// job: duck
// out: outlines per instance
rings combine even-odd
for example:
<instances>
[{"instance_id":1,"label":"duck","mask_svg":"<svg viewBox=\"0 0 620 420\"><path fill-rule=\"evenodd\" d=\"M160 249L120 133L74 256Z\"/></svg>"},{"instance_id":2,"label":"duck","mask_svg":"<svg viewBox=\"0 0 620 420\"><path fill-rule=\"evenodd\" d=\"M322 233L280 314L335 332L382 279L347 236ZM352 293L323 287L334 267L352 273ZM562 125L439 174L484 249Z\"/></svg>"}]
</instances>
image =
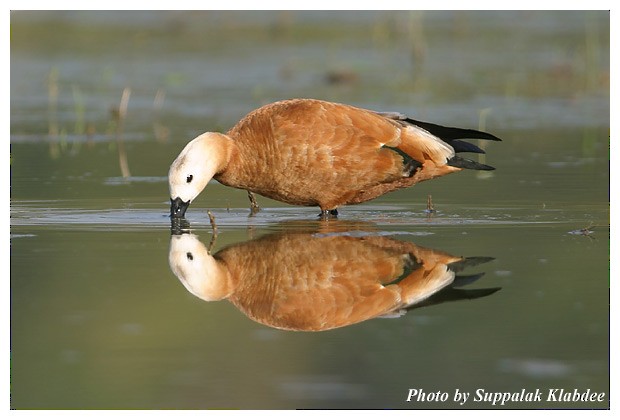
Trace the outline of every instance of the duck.
<instances>
[{"instance_id":1,"label":"duck","mask_svg":"<svg viewBox=\"0 0 620 420\"><path fill-rule=\"evenodd\" d=\"M496 168L456 155L461 152L484 153L483 149L462 139L502 140L492 134L472 129L457 128L416 120L398 112L379 112L350 105L315 99L288 99L267 104L249 113L226 133L206 132L191 140L172 163L168 172L171 218L184 218L188 207L213 179L226 186L241 189L292 205L305 206L318 206L323 217L337 216L340 207L369 201L390 192L466 169L489 171Z\"/></svg>"},{"instance_id":2,"label":"duck","mask_svg":"<svg viewBox=\"0 0 620 420\"><path fill-rule=\"evenodd\" d=\"M372 232L333 231L322 233L310 230L306 231L283 230L243 242L229 244L213 255L194 232L170 236L169 268L189 293L207 302L227 300L251 320L269 327L283 330L316 332L340 328L378 318L398 318L417 308L456 301L477 299L496 293L500 288L464 288L480 279L485 273L462 275L460 271L491 261L493 257L462 257Z\"/></svg>"}]
</instances>

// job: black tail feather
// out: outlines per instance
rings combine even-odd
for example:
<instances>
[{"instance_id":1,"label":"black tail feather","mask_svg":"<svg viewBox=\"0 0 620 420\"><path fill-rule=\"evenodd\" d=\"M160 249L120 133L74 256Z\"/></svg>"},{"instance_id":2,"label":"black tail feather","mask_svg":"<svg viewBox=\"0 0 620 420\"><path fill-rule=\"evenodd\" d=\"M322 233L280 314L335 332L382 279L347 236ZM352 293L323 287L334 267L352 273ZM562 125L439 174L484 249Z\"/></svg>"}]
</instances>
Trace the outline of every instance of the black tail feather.
<instances>
[{"instance_id":1,"label":"black tail feather","mask_svg":"<svg viewBox=\"0 0 620 420\"><path fill-rule=\"evenodd\" d=\"M466 275L456 275L454 280L451 286L454 287L461 287L466 286L476 281L485 275L485 273L476 273L478 274Z\"/></svg>"},{"instance_id":2,"label":"black tail feather","mask_svg":"<svg viewBox=\"0 0 620 420\"><path fill-rule=\"evenodd\" d=\"M417 126L425 130L449 144L454 149L455 153L466 152L484 154L484 150L477 146L459 139L481 139L485 140L502 141L499 138L489 133L471 129L465 129L453 127L446 127L431 123L405 118L406 122ZM496 169L494 167L457 156L452 157L447 163L451 166L465 169L482 170L488 171Z\"/></svg>"},{"instance_id":3,"label":"black tail feather","mask_svg":"<svg viewBox=\"0 0 620 420\"><path fill-rule=\"evenodd\" d=\"M477 289L462 289L450 287L447 287L427 299L407 307L403 309L408 310L440 304L447 302L476 299L488 296L493 294L502 289L500 287Z\"/></svg>"},{"instance_id":4,"label":"black tail feather","mask_svg":"<svg viewBox=\"0 0 620 420\"><path fill-rule=\"evenodd\" d=\"M495 168L491 166L483 164L467 159L463 158L459 156L455 156L447 160L448 165L459 168L467 169L480 170L484 170L488 171L491 170L495 170Z\"/></svg>"},{"instance_id":5,"label":"black tail feather","mask_svg":"<svg viewBox=\"0 0 620 420\"><path fill-rule=\"evenodd\" d=\"M457 139L480 139L496 141L501 141L501 139L489 133L471 129L465 129L453 127L447 127L431 123L415 120L410 118L406 118L405 121L411 124L415 125L448 142Z\"/></svg>"},{"instance_id":6,"label":"black tail feather","mask_svg":"<svg viewBox=\"0 0 620 420\"><path fill-rule=\"evenodd\" d=\"M472 267L488 262L492 261L496 258L492 257L467 257L458 261L448 264L448 267L453 271L457 273L464 270L465 268Z\"/></svg>"},{"instance_id":7,"label":"black tail feather","mask_svg":"<svg viewBox=\"0 0 620 420\"><path fill-rule=\"evenodd\" d=\"M446 142L453 148L456 153L463 152L467 152L485 154L486 152L482 149L475 145L459 140L452 140Z\"/></svg>"}]
</instances>

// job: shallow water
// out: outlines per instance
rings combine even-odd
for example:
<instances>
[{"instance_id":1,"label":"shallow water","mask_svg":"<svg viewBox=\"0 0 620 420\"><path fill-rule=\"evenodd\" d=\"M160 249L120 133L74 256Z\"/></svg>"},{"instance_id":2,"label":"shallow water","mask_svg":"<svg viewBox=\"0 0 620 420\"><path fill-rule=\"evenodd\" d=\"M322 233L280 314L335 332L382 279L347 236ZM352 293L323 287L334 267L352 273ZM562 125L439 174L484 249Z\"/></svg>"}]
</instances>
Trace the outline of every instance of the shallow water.
<instances>
[{"instance_id":1,"label":"shallow water","mask_svg":"<svg viewBox=\"0 0 620 420\"><path fill-rule=\"evenodd\" d=\"M211 13L15 12L11 14L11 400L12 408L566 408L604 408L609 406L609 13L572 12L300 13ZM225 130L249 110L272 100L296 96L328 99L380 110L396 110L439 123L486 129L505 141L486 145L486 162L499 169L491 174L459 173L341 210L338 220L319 221L318 209L291 207L258 196L262 211L251 216L246 193L212 183L186 213L198 242L216 256L250 248L278 256L265 243L292 234L307 235L308 249L296 252L300 259L321 239L398 243L401 247L430 249L444 256L494 258L456 275L485 274L459 289L499 289L494 293L469 300L441 301L445 288L429 297L436 304L415 308L400 317L375 318L322 332L286 331L252 319L246 310L225 299L209 303L190 293L170 268L171 235L166 170L185 142L203 130ZM498 405L470 400L462 406L452 400L456 390L471 392L542 392L545 400ZM602 402L546 401L549 389L605 392ZM406 401L410 388L449 394L445 402ZM125 120L116 117L123 89L131 87ZM352 274L364 264L345 258ZM218 233L214 238L207 209L214 215ZM426 213L427 195L431 195L436 213ZM291 270L287 278L303 281L302 271ZM328 266L320 257L313 260L316 267ZM415 273L415 264L406 267L405 274Z\"/></svg>"}]
</instances>

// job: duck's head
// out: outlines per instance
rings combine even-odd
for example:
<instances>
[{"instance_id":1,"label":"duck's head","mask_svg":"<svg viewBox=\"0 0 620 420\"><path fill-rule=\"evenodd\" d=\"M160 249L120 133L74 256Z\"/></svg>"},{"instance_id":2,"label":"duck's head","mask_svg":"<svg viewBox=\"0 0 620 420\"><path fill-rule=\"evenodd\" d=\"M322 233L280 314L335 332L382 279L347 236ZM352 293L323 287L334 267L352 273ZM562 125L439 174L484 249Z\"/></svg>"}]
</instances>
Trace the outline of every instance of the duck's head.
<instances>
[{"instance_id":1,"label":"duck's head","mask_svg":"<svg viewBox=\"0 0 620 420\"><path fill-rule=\"evenodd\" d=\"M224 263L211 256L204 244L193 234L186 233L179 235L171 235L169 254L169 264L172 271L189 292L206 301L216 301L228 297L235 289L229 272Z\"/></svg>"},{"instance_id":2,"label":"duck's head","mask_svg":"<svg viewBox=\"0 0 620 420\"><path fill-rule=\"evenodd\" d=\"M200 193L214 176L225 168L229 158L230 138L222 134L209 132L201 135L188 143L171 165L168 176L171 205L170 216L176 218L182 218L190 204Z\"/></svg>"}]
</instances>

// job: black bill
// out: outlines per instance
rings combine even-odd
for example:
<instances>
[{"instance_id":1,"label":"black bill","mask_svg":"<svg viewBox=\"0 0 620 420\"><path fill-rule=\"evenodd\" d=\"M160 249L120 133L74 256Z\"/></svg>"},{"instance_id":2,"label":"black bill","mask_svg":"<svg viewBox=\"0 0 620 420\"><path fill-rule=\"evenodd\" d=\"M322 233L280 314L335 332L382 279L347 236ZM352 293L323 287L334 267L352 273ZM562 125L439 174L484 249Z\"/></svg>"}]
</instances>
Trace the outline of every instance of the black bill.
<instances>
[{"instance_id":1,"label":"black bill","mask_svg":"<svg viewBox=\"0 0 620 420\"><path fill-rule=\"evenodd\" d=\"M190 204L191 201L185 202L180 198L178 197L174 199L171 198L170 217L175 218L181 218L185 217L185 213Z\"/></svg>"}]
</instances>

